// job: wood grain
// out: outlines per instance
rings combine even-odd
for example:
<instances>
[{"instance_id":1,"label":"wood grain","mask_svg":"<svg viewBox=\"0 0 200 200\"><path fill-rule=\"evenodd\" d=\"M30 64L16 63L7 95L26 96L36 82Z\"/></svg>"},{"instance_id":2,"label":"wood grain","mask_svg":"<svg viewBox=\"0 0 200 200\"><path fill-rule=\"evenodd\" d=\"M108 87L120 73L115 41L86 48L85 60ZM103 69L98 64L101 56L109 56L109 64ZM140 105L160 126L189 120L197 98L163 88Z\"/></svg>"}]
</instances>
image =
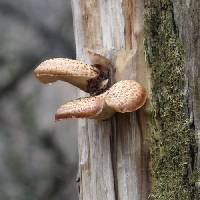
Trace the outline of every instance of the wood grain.
<instances>
[{"instance_id":1,"label":"wood grain","mask_svg":"<svg viewBox=\"0 0 200 200\"><path fill-rule=\"evenodd\" d=\"M188 111L190 115L191 119L191 128L195 131L197 138L198 152L195 156L197 161L195 162L195 166L190 170L200 169L200 80L200 23L200 1L191 0L184 3L176 0L174 3L174 10L176 23L179 31L179 34L183 44L185 52L185 73L188 84L185 89L187 93L189 98L188 100L189 104ZM200 184L196 183L196 187L197 187L200 195ZM200 198L197 193L197 199Z\"/></svg>"},{"instance_id":2,"label":"wood grain","mask_svg":"<svg viewBox=\"0 0 200 200\"><path fill-rule=\"evenodd\" d=\"M150 183L148 171L148 164L149 160L148 151L148 142L147 137L148 133L147 118L148 118L147 111L148 103L145 107L134 113L124 114L116 114L111 120L100 122L93 120L80 120L79 125L79 161L81 178L80 197L81 200L146 200L150 189ZM124 65L118 72L118 79L133 78L143 85L149 94L150 89L149 70L145 63L143 42L144 38L143 29L143 20L144 2L140 0L82 0L72 0L74 23L74 30L76 42L76 47L77 57L85 62L90 60L86 57L85 47L92 49L105 49L114 65L118 61ZM120 54L124 56L129 55L129 62L120 58ZM113 81L117 79L113 77Z\"/></svg>"}]
</instances>

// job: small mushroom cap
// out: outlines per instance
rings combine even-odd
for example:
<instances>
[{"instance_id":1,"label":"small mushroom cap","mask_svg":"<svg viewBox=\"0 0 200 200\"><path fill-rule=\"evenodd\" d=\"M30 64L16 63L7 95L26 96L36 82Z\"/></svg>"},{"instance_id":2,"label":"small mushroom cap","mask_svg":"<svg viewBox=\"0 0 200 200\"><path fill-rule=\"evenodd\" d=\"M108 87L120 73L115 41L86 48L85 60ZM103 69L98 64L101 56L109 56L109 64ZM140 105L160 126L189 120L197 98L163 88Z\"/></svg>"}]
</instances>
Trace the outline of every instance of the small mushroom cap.
<instances>
[{"instance_id":1,"label":"small mushroom cap","mask_svg":"<svg viewBox=\"0 0 200 200\"><path fill-rule=\"evenodd\" d=\"M119 82L118 82L112 86L109 90L100 95L96 96L87 97L74 100L63 105L57 110L55 117L56 120L60 120L70 118L86 118L104 120L109 118L116 112L122 112L120 113L128 112L132 112L138 109L143 106L146 100L147 95L145 89L138 83L132 80L124 80Z\"/></svg>"},{"instance_id":2,"label":"small mushroom cap","mask_svg":"<svg viewBox=\"0 0 200 200\"><path fill-rule=\"evenodd\" d=\"M56 59L51 59L43 62L34 70L35 76L43 83L51 83L60 80L68 82L74 85L87 92L88 80L90 80L96 78L99 74L99 70L96 68L90 65L83 63L80 61L70 59L58 58L54 58Z\"/></svg>"},{"instance_id":3,"label":"small mushroom cap","mask_svg":"<svg viewBox=\"0 0 200 200\"><path fill-rule=\"evenodd\" d=\"M102 111L104 102L102 99L97 96L98 97L87 97L74 100L63 105L57 110L55 117L56 120L70 118L89 118L93 117L94 118L96 116Z\"/></svg>"},{"instance_id":4,"label":"small mushroom cap","mask_svg":"<svg viewBox=\"0 0 200 200\"><path fill-rule=\"evenodd\" d=\"M105 99L105 94L102 95L97 96L93 97L89 97L81 98L68 102L60 107L57 111L55 117L56 120L60 120L70 118L82 118L99 119L101 120L106 119L111 117L115 112L114 110L109 108L105 103L104 97Z\"/></svg>"},{"instance_id":5,"label":"small mushroom cap","mask_svg":"<svg viewBox=\"0 0 200 200\"><path fill-rule=\"evenodd\" d=\"M107 105L112 108L117 112L125 113L126 112L132 112L138 109L143 106L146 100L147 96L146 90L144 89L145 88L135 81L131 80L122 80L124 81L120 81L115 84L109 89L105 99Z\"/></svg>"}]
</instances>

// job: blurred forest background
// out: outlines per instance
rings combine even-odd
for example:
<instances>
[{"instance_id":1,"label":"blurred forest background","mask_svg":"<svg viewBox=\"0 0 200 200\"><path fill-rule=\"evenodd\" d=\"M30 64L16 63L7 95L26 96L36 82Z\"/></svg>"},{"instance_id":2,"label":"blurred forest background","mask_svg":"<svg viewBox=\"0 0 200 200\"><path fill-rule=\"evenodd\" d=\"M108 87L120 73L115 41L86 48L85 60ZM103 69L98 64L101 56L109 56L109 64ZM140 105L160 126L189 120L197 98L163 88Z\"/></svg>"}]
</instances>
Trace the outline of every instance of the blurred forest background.
<instances>
[{"instance_id":1,"label":"blurred forest background","mask_svg":"<svg viewBox=\"0 0 200 200\"><path fill-rule=\"evenodd\" d=\"M34 68L41 62L46 59L54 57L64 57L75 58L75 51L71 5L69 0L0 0L0 112L0 200L77 200L77 190L75 181L77 170L77 122L72 120L54 123L54 114L56 109L67 100L75 98L76 94L76 89L68 84L59 82L52 85L43 85L36 80L33 74Z\"/></svg>"}]
</instances>

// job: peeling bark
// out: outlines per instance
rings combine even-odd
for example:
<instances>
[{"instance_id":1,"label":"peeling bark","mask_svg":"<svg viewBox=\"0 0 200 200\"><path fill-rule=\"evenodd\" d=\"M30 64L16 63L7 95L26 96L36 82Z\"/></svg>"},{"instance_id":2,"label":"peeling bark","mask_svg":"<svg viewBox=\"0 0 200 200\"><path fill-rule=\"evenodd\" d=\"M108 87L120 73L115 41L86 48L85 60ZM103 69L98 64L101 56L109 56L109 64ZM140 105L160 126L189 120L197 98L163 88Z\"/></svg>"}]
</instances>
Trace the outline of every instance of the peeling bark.
<instances>
[{"instance_id":1,"label":"peeling bark","mask_svg":"<svg viewBox=\"0 0 200 200\"><path fill-rule=\"evenodd\" d=\"M193 73L198 74L198 70L199 56L199 41L196 36L199 34L199 3L192 1L150 0L146 0L145 8L146 50L148 62L152 69L151 77L152 79L152 110L153 112L151 125L151 150L152 176L153 182L152 186L151 199L157 199L161 200L170 199L182 199L186 200L199 199L198 195L195 191L195 186L198 182L197 171L199 167L196 163L195 155L196 147L194 132L198 133L198 118L192 113L198 113L198 107L193 106L198 102L196 94L196 79ZM193 117L197 123L194 126Z\"/></svg>"},{"instance_id":2,"label":"peeling bark","mask_svg":"<svg viewBox=\"0 0 200 200\"><path fill-rule=\"evenodd\" d=\"M188 85L187 86L186 91L188 94L188 111L190 115L190 127L195 131L197 142L197 147L193 151L193 161L194 165L193 165L191 170L197 172L193 179L195 185L197 189L196 194L196 199L200 199L200 176L199 172L200 168L200 105L200 95L199 87L200 89L200 84L199 80L200 76L199 71L200 73L200 1L191 0L179 1L177 0L173 2L174 8L174 13L176 24L178 28L179 32L179 36L183 44L185 52L185 73Z\"/></svg>"}]
</instances>

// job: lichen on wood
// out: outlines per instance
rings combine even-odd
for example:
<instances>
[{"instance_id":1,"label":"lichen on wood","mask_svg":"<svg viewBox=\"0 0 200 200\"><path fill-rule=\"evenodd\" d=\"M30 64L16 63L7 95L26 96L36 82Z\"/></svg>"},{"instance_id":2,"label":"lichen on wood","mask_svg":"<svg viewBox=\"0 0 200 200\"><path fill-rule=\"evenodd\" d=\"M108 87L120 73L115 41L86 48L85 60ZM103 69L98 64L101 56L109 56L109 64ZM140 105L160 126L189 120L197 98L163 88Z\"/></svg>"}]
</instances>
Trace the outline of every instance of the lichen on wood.
<instances>
[{"instance_id":1,"label":"lichen on wood","mask_svg":"<svg viewBox=\"0 0 200 200\"><path fill-rule=\"evenodd\" d=\"M173 13L173 3L169 0L146 0L145 11L145 32L146 36L145 45L146 57L152 71L152 120L150 125L151 129L150 142L151 140L151 158L152 180L152 192L149 199L170 200L190 200L194 198L194 185L191 181L192 176L191 171L192 161L191 150L194 144L194 134L190 129L188 112L187 111L187 95L185 87L184 51L178 35L178 31L175 24Z\"/></svg>"}]
</instances>

